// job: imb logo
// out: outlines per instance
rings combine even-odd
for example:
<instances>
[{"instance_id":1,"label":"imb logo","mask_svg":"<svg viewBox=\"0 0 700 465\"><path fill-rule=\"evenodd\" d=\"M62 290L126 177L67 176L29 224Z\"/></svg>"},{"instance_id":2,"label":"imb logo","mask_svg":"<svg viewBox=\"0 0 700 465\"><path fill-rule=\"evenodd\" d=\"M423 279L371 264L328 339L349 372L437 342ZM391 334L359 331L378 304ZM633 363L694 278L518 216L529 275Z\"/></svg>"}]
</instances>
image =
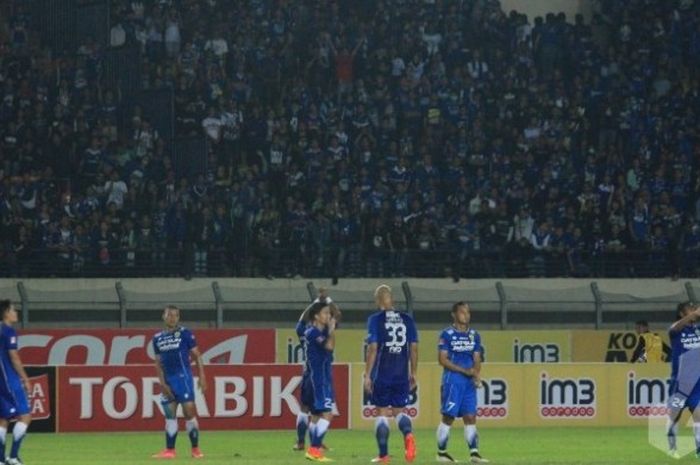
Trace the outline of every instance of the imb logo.
<instances>
[{"instance_id":1,"label":"imb logo","mask_svg":"<svg viewBox=\"0 0 700 465\"><path fill-rule=\"evenodd\" d=\"M306 360L305 354L303 346L299 341L294 339L290 337L287 340L287 363L294 364L300 363L304 363Z\"/></svg>"},{"instance_id":2,"label":"imb logo","mask_svg":"<svg viewBox=\"0 0 700 465\"><path fill-rule=\"evenodd\" d=\"M556 363L560 362L560 349L557 344L549 343L542 344L538 343L526 343L520 344L519 339L515 339L513 345L513 359L515 363Z\"/></svg>"},{"instance_id":3,"label":"imb logo","mask_svg":"<svg viewBox=\"0 0 700 465\"><path fill-rule=\"evenodd\" d=\"M635 371L630 371L628 375L627 390L627 412L629 417L636 418L653 416L656 417L666 417L668 410L666 406L668 392L671 381L659 378L636 378Z\"/></svg>"},{"instance_id":4,"label":"imb logo","mask_svg":"<svg viewBox=\"0 0 700 465\"><path fill-rule=\"evenodd\" d=\"M583 419L595 417L596 405L595 381L588 378L549 378L547 372L542 372L540 384L540 414L544 419L579 418Z\"/></svg>"},{"instance_id":5,"label":"imb logo","mask_svg":"<svg viewBox=\"0 0 700 465\"><path fill-rule=\"evenodd\" d=\"M478 402L477 414L480 418L493 419L501 419L507 417L508 411L508 387L507 382L503 379L491 378L493 379L482 379L482 388L477 390Z\"/></svg>"}]
</instances>

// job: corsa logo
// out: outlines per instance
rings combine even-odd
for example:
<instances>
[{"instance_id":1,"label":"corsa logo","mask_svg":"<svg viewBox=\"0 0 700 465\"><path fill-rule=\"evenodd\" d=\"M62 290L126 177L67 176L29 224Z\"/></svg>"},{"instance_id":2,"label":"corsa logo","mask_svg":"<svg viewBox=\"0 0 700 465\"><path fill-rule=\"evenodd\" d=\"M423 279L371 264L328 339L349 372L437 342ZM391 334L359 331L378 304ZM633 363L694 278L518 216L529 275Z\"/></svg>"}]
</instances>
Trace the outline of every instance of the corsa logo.
<instances>
[{"instance_id":1,"label":"corsa logo","mask_svg":"<svg viewBox=\"0 0 700 465\"><path fill-rule=\"evenodd\" d=\"M478 402L477 415L483 419L502 419L508 416L508 383L503 379L490 378L492 379L482 379L482 388L477 390Z\"/></svg>"},{"instance_id":2,"label":"corsa logo","mask_svg":"<svg viewBox=\"0 0 700 465\"><path fill-rule=\"evenodd\" d=\"M589 378L550 378L547 372L542 372L540 380L540 402L539 409L541 417L548 419L589 419L594 417L596 413L596 388L595 381Z\"/></svg>"},{"instance_id":3,"label":"corsa logo","mask_svg":"<svg viewBox=\"0 0 700 465\"><path fill-rule=\"evenodd\" d=\"M670 384L670 379L656 378L637 378L634 371L630 371L628 375L627 388L627 410L628 416L633 418L662 417L666 416L668 412L666 405Z\"/></svg>"}]
</instances>

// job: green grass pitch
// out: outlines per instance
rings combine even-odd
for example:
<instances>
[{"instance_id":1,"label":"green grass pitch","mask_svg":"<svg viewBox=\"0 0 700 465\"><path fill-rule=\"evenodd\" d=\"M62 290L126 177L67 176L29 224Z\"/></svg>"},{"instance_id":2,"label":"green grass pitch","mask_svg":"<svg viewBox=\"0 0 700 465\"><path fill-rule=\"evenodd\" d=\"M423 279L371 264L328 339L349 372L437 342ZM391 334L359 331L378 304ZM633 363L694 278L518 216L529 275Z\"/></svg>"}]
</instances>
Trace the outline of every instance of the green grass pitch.
<instances>
[{"instance_id":1,"label":"green grass pitch","mask_svg":"<svg viewBox=\"0 0 700 465\"><path fill-rule=\"evenodd\" d=\"M149 458L151 454L163 447L163 433L114 433L34 434L27 437L23 446L22 456L25 464L105 465L109 464L132 465L162 463L200 463L204 465L268 465L277 464L288 465L313 463L304 459L303 453L291 451L294 431L260 431L212 432L202 431L200 446L206 457L202 460L195 460L189 457L189 441L185 433L178 434L177 459L164 461ZM554 464L633 464L637 465L698 462L693 453L679 460L672 460L648 444L644 428L583 428L495 429L481 428L481 453L495 465ZM333 450L326 455L340 464L367 464L376 453L375 437L371 431L330 431L325 441ZM418 430L417 434L418 456L414 464L435 464L435 436L433 430ZM450 438L449 451L463 464L468 457L463 439L463 428L454 426ZM393 464L405 463L403 456L403 442L399 432L392 428L390 443ZM691 431L681 431L688 436Z\"/></svg>"}]
</instances>

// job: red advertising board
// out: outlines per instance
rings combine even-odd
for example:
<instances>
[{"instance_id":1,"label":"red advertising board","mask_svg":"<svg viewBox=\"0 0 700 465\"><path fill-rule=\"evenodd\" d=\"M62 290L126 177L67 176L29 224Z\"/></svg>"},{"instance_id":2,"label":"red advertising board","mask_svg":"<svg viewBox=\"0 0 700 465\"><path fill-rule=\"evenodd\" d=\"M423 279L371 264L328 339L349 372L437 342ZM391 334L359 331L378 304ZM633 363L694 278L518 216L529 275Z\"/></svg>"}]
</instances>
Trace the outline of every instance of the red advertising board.
<instances>
[{"instance_id":1,"label":"red advertising board","mask_svg":"<svg viewBox=\"0 0 700 465\"><path fill-rule=\"evenodd\" d=\"M58 368L58 390L60 397L58 404L58 432L102 431L130 431L161 430L163 426L163 416L160 409L160 388L153 366L106 367L69 366ZM204 394L198 393L196 400L199 421L203 430L294 429L302 370L299 366L281 365L235 365L231 366L213 365L206 368L208 388ZM333 420L333 428L348 428L349 408L349 365L336 365L333 369L336 398L340 415Z\"/></svg>"},{"instance_id":2,"label":"red advertising board","mask_svg":"<svg viewBox=\"0 0 700 465\"><path fill-rule=\"evenodd\" d=\"M70 329L72 330L30 330L21 332L19 339L19 352L25 364L58 366L65 365L107 365L114 366L152 363L154 356L151 340L157 331L145 329L137 330L108 330ZM206 364L275 363L275 331L271 329L228 329L216 330L193 330Z\"/></svg>"}]
</instances>

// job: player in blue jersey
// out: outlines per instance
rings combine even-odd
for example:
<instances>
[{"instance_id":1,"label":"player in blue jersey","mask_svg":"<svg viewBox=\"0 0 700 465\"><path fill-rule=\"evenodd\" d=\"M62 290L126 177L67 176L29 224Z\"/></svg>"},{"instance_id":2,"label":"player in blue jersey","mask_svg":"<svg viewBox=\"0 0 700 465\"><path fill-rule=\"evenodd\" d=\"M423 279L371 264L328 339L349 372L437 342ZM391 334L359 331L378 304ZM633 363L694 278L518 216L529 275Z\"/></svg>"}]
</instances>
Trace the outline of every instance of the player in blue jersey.
<instances>
[{"instance_id":1,"label":"player in blue jersey","mask_svg":"<svg viewBox=\"0 0 700 465\"><path fill-rule=\"evenodd\" d=\"M297 440L292 450L301 451L306 450L305 439L308 430L311 439L313 431L309 430L309 416L311 407L313 403L313 394L309 377L308 363L304 359L304 366L300 388L300 408L297 414L296 422ZM338 321L340 317L340 310L326 294L325 289L321 288L319 291L319 296L302 312L296 325L295 331L299 339L301 345L303 348L305 343L304 334L306 330L310 325L308 317L310 311L314 304L321 302L325 302L331 307L331 315ZM328 450L323 443L321 449Z\"/></svg>"},{"instance_id":2,"label":"player in blue jersey","mask_svg":"<svg viewBox=\"0 0 700 465\"><path fill-rule=\"evenodd\" d=\"M191 366L191 358L195 361L199 373L198 384L202 392L206 391L206 382L203 362L194 336L191 331L179 325L180 317L180 311L178 307L170 305L164 308L163 319L166 328L154 336L153 343L156 370L160 383L162 392L161 401L165 417L166 449L152 457L157 458L170 459L175 458L175 443L178 430L177 409L178 404L182 406L182 410L186 421L186 427L191 443L191 454L193 458L204 458L199 448L199 428L196 416L194 381Z\"/></svg>"},{"instance_id":3,"label":"player in blue jersey","mask_svg":"<svg viewBox=\"0 0 700 465\"><path fill-rule=\"evenodd\" d=\"M670 455L680 458L676 448L677 424L684 409L688 408L692 413L694 421L694 428L696 447L696 452L700 459L700 412L697 408L700 403L700 345L700 326L697 322L700 318L700 307L689 302L685 302L678 305L677 309L676 320L669 329L669 334L672 352L671 356L672 362L671 382L669 404L669 417L668 438Z\"/></svg>"},{"instance_id":4,"label":"player in blue jersey","mask_svg":"<svg viewBox=\"0 0 700 465\"><path fill-rule=\"evenodd\" d=\"M405 457L408 462L412 462L416 455L416 446L410 417L403 412L404 407L408 404L411 391L416 388L416 382L418 355L418 338L414 320L406 313L395 310L391 289L388 285L381 285L375 290L374 297L379 311L371 315L368 320L368 326L366 364L364 379L364 389L371 395L372 403L379 409L375 425L375 433L380 454L371 461L377 463L388 463L389 413L393 415L404 437Z\"/></svg>"},{"instance_id":5,"label":"player in blue jersey","mask_svg":"<svg viewBox=\"0 0 700 465\"><path fill-rule=\"evenodd\" d=\"M333 413L333 409L335 401L331 367L332 369L333 352L335 345L335 337L336 319L332 316L330 307L325 299L313 304L308 313L308 320L310 324L304 333L304 344L306 355L308 375L312 396L309 407L312 416L310 429L311 433L311 444L306 453L306 458L314 461L325 462L332 461L325 456L322 447L324 437L329 428Z\"/></svg>"},{"instance_id":6,"label":"player in blue jersey","mask_svg":"<svg viewBox=\"0 0 700 465\"><path fill-rule=\"evenodd\" d=\"M477 388L481 386L480 376L481 364L481 342L479 333L470 326L471 317L469 305L461 301L454 304L451 312L453 320L452 325L441 332L438 344L438 362L444 368L441 387L442 421L439 425L436 432L438 447L437 460L443 462L457 462L447 451L450 430L455 418L462 417L464 424L464 436L470 451L472 463L488 463L488 461L480 456L478 449L478 435L476 427L477 401Z\"/></svg>"},{"instance_id":7,"label":"player in blue jersey","mask_svg":"<svg viewBox=\"0 0 700 465\"><path fill-rule=\"evenodd\" d=\"M19 465L23 463L19 457L20 448L31 420L28 398L30 387L29 379L18 354L17 334L13 327L18 320L18 313L10 300L0 300L0 315L2 322L0 329L0 368L1 372L0 389L0 462L9 465ZM5 459L5 444L8 426L11 420L16 420L13 430L13 441L9 458Z\"/></svg>"}]
</instances>

